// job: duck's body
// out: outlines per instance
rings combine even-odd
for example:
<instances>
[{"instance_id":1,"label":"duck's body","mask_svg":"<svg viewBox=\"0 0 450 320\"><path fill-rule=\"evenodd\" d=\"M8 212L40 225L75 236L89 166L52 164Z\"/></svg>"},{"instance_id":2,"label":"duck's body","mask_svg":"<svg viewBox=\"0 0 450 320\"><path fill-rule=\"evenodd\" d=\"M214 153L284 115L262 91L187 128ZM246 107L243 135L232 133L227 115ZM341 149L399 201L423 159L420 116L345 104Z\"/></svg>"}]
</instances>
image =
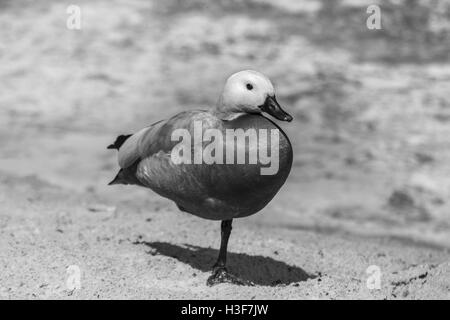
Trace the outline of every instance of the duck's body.
<instances>
[{"instance_id":1,"label":"duck's body","mask_svg":"<svg viewBox=\"0 0 450 320\"><path fill-rule=\"evenodd\" d=\"M259 211L268 204L284 183L290 171L292 163L292 148L288 138L280 128L270 120L261 115L246 114L230 121L222 120L210 111L195 110L183 112L167 120L161 121L142 130L128 138L119 149L119 163L122 169L114 183L135 184L147 187L161 195L174 201L178 206L182 210L206 219L219 220L225 220L249 216ZM224 164L175 164L171 158L171 151L178 142L171 139L171 133L177 129L186 129L194 138L194 125L201 121L203 130L212 129L219 129L225 138L227 129L256 129L279 130L279 168L276 174L270 175L261 175L261 164L225 164L226 145L229 141L225 141L223 156ZM243 147L246 152L246 159L249 159L249 147L247 139L244 146L236 146L236 149ZM205 147L210 142L203 142Z\"/></svg>"},{"instance_id":2,"label":"duck's body","mask_svg":"<svg viewBox=\"0 0 450 320\"><path fill-rule=\"evenodd\" d=\"M195 110L182 112L167 120L162 120L131 135L121 135L107 148L118 149L118 161L121 169L111 184L133 184L149 188L162 196L173 200L181 210L206 219L222 220L221 246L218 260L214 268L214 273L208 280L209 285L225 281L243 284L243 282L228 273L225 267L228 238L231 232L232 219L244 217L257 213L269 203L285 182L291 169L293 153L288 137L275 123L262 115L263 111L282 121L291 121L292 117L282 110L275 98L274 89L269 79L256 71L247 70L234 74L228 79L222 94L216 107L209 110ZM180 139L174 139L174 133L180 131L189 137L186 150L197 160L206 153L206 148L220 137L226 137L215 151L209 153L216 161L201 162L180 160L185 158L176 152ZM227 133L236 131L256 133L257 140L253 140L249 137L242 140L232 137L228 139ZM267 173L267 161L262 161L261 154L265 155L264 160L270 159L276 161L275 170ZM216 133L208 139L203 138L208 130ZM245 154L244 163L239 162L238 152ZM249 159L256 155L260 157L256 162ZM200 133L200 144L195 144ZM259 153L265 148L266 153ZM232 156L228 158L230 149Z\"/></svg>"}]
</instances>

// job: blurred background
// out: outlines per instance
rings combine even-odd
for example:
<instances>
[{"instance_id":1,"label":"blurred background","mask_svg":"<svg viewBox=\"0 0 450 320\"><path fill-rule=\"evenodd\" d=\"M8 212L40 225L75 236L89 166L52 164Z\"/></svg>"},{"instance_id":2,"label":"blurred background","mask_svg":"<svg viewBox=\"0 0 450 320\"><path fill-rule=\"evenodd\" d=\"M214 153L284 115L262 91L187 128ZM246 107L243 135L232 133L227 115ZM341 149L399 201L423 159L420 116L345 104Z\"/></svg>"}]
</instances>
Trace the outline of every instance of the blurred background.
<instances>
[{"instance_id":1,"label":"blurred background","mask_svg":"<svg viewBox=\"0 0 450 320\"><path fill-rule=\"evenodd\" d=\"M105 147L119 134L131 132L182 110L214 106L227 76L239 70L250 68L263 72L273 80L279 101L296 120L291 123L280 123L294 145L295 159L291 176L274 201L260 213L241 223L273 225L294 229L357 234L366 237L389 237L432 246L450 248L450 2L443 0L374 1L354 0L246 0L172 0L160 1L130 0L50 1L0 0L0 176L0 183L8 186L20 178L35 189L48 184L79 194L94 195L110 201L137 199L147 206L143 210L154 210L156 206L174 206L170 202L145 189L105 186L117 172L116 155ZM366 25L368 5L377 4L381 7L381 30L369 30ZM71 30L66 27L68 5L78 5L81 9L81 30ZM28 192L19 188L16 192Z\"/></svg>"}]
</instances>

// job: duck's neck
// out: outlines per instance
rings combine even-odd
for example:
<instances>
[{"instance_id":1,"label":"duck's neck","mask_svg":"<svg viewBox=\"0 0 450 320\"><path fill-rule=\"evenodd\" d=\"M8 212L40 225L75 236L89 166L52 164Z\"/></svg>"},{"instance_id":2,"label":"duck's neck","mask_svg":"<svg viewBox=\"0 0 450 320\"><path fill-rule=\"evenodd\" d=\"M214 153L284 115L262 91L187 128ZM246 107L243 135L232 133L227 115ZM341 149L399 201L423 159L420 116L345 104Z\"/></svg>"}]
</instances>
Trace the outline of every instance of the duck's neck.
<instances>
[{"instance_id":1,"label":"duck's neck","mask_svg":"<svg viewBox=\"0 0 450 320\"><path fill-rule=\"evenodd\" d=\"M237 118L245 114L245 113L240 110L240 109L236 107L230 106L224 103L224 100L222 96L221 96L212 111L214 115L218 118L222 120L229 121Z\"/></svg>"}]
</instances>

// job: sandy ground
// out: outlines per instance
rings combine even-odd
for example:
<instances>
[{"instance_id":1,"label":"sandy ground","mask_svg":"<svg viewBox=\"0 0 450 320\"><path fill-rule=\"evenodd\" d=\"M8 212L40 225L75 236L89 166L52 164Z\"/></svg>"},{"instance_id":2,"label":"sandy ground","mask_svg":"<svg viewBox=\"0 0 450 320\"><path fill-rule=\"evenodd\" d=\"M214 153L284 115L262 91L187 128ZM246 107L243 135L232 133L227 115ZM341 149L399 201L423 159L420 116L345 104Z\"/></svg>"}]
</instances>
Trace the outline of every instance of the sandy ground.
<instances>
[{"instance_id":1,"label":"sandy ground","mask_svg":"<svg viewBox=\"0 0 450 320\"><path fill-rule=\"evenodd\" d=\"M431 298L448 299L450 286L450 265L447 252L436 248L411 246L395 240L361 238L272 227L259 227L239 220L235 224L230 245L229 264L231 271L255 283L254 288L223 284L210 288L205 285L218 252L219 231L217 222L206 221L178 212L174 205L149 196L145 198L134 196L119 201L100 197L94 193L79 193L67 191L34 178L16 179L4 175L1 179L1 207L8 215L2 215L1 230L2 249L0 257L2 281L1 298L64 299L134 299L138 298L151 299L173 298L182 299L354 299L358 298L377 299L393 298L426 299ZM368 290L366 269L373 264L381 269L381 289ZM72 266L78 266L81 273L79 289L70 290L67 283Z\"/></svg>"},{"instance_id":2,"label":"sandy ground","mask_svg":"<svg viewBox=\"0 0 450 320\"><path fill-rule=\"evenodd\" d=\"M221 298L276 299L320 298L324 299L363 298L450 299L450 244L450 126L450 38L448 30L450 7L430 1L383 1L383 31L373 32L365 28L366 8L372 1L256 1L74 1L82 7L82 31L67 30L66 25L68 2L0 1L0 298ZM295 160L291 176L276 198L256 216L236 221L230 242L230 270L257 285L251 288L226 285L209 288L205 284L219 244L219 223L198 219L178 211L172 203L144 189L106 185L117 170L114 153L105 148L119 134L132 131L181 110L213 105L227 75L243 68L259 69L275 81L278 99L296 119L284 127L294 144ZM372 272L370 266L380 267L381 289L370 290L366 283ZM67 283L74 269L81 271L80 288L72 291Z\"/></svg>"}]
</instances>

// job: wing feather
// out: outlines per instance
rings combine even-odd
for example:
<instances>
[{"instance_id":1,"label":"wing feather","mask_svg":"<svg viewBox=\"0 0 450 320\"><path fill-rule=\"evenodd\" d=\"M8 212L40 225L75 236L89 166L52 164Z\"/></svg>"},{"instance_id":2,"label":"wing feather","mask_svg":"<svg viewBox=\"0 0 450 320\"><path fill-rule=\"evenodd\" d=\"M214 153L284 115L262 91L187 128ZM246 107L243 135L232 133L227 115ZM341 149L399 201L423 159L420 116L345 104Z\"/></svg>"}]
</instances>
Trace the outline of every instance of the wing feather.
<instances>
[{"instance_id":1,"label":"wing feather","mask_svg":"<svg viewBox=\"0 0 450 320\"><path fill-rule=\"evenodd\" d=\"M171 139L172 134L174 130L184 128L192 132L194 120L203 120L212 116L202 110L191 110L182 112L169 119L157 122L139 131L128 138L119 149L118 157L118 161L121 168L126 168L130 166L138 160L151 156L160 152L170 153L172 149L178 142Z\"/></svg>"}]
</instances>

